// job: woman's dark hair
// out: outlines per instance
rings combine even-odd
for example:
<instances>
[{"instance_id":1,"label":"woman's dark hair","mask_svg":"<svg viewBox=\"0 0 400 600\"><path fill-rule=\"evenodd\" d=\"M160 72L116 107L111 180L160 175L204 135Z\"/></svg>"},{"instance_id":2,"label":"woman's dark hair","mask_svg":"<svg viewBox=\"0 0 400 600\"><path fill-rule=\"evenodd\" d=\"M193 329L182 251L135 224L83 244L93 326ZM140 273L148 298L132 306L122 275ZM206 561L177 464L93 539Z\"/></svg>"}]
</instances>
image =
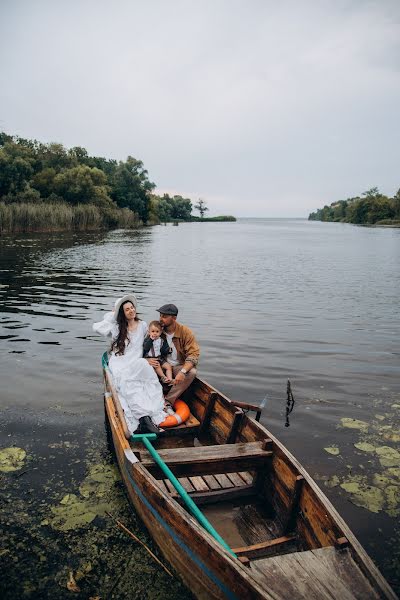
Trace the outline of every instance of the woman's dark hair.
<instances>
[{"instance_id":1,"label":"woman's dark hair","mask_svg":"<svg viewBox=\"0 0 400 600\"><path fill-rule=\"evenodd\" d=\"M125 316L123 306L131 301L127 301L120 306L118 313L116 317L117 323L119 328L119 332L116 338L112 343L110 351L115 353L115 355L123 355L126 347L129 343L128 330L128 322ZM136 313L135 318L135 322L140 320Z\"/></svg>"}]
</instances>

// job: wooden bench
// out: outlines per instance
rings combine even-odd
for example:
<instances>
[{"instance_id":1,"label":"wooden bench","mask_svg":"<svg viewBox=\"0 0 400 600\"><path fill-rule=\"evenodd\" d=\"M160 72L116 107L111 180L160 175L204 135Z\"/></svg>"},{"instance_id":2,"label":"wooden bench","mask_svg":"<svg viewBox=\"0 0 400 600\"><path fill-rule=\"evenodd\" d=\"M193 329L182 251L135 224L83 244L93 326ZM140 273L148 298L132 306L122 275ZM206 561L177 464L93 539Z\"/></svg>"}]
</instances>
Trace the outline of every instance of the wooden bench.
<instances>
[{"instance_id":1,"label":"wooden bench","mask_svg":"<svg viewBox=\"0 0 400 600\"><path fill-rule=\"evenodd\" d=\"M191 496L198 506L217 503L217 502L234 500L245 497L246 498L257 495L258 491L254 483L254 473L246 472L237 473L219 474L198 476L180 477L179 481L187 493ZM166 491L177 501L181 503L183 502L172 484L168 479L159 480L162 488Z\"/></svg>"},{"instance_id":2,"label":"wooden bench","mask_svg":"<svg viewBox=\"0 0 400 600\"><path fill-rule=\"evenodd\" d=\"M190 476L239 472L244 471L256 471L266 466L274 452L265 449L264 441L255 442L184 448L162 449L157 453L176 476ZM163 477L162 471L154 462L149 453L141 450L139 458L143 466L147 468L152 475L159 479Z\"/></svg>"}]
</instances>

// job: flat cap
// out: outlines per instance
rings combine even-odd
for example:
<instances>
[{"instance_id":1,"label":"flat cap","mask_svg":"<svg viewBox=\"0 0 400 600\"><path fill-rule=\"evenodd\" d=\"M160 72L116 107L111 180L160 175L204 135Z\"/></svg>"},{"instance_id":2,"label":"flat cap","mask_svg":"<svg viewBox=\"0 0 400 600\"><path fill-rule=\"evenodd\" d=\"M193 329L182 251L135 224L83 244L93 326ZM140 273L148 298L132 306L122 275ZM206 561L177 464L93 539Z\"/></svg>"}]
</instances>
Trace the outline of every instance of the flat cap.
<instances>
[{"instance_id":1,"label":"flat cap","mask_svg":"<svg viewBox=\"0 0 400 600\"><path fill-rule=\"evenodd\" d=\"M166 304L157 309L159 313L168 315L177 316L178 314L178 308L173 304Z\"/></svg>"}]
</instances>

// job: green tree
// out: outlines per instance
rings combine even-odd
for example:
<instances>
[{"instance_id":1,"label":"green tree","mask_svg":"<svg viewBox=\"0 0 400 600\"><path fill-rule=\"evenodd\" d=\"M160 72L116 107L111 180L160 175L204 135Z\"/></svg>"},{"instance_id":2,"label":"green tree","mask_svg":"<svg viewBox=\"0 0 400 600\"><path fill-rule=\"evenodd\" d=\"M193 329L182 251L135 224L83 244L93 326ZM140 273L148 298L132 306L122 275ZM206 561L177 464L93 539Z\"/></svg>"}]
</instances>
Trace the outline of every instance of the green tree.
<instances>
[{"instance_id":1,"label":"green tree","mask_svg":"<svg viewBox=\"0 0 400 600\"><path fill-rule=\"evenodd\" d=\"M192 204L190 200L179 195L175 195L171 198L170 196L164 194L164 197L168 203L170 207L170 213L171 219L177 219L186 221L190 221L192 208Z\"/></svg>"},{"instance_id":2,"label":"green tree","mask_svg":"<svg viewBox=\"0 0 400 600\"><path fill-rule=\"evenodd\" d=\"M194 205L194 209L198 210L200 214L201 219L205 217L204 216L205 212L209 210L207 206L206 207L206 203L203 199L199 199L197 203Z\"/></svg>"},{"instance_id":3,"label":"green tree","mask_svg":"<svg viewBox=\"0 0 400 600\"><path fill-rule=\"evenodd\" d=\"M400 189L399 189L392 199L392 201L394 216L395 219L400 219Z\"/></svg>"},{"instance_id":4,"label":"green tree","mask_svg":"<svg viewBox=\"0 0 400 600\"><path fill-rule=\"evenodd\" d=\"M142 161L135 159L129 155L125 163L121 161L116 168L112 180L111 185L112 189L111 194L119 207L126 207L138 214L143 223L147 223L149 214L150 196L151 191L154 189L155 185L148 180L148 172L144 168Z\"/></svg>"},{"instance_id":5,"label":"green tree","mask_svg":"<svg viewBox=\"0 0 400 600\"><path fill-rule=\"evenodd\" d=\"M85 204L91 203L100 206L114 206L109 194L109 189L106 176L101 170L82 165L69 169L57 174L54 181L55 192L71 204L76 204L80 203Z\"/></svg>"},{"instance_id":6,"label":"green tree","mask_svg":"<svg viewBox=\"0 0 400 600\"><path fill-rule=\"evenodd\" d=\"M56 184L55 179L57 174L55 169L48 167L38 172L32 177L31 184L33 187L39 191L42 198L48 198L52 194L57 192Z\"/></svg>"},{"instance_id":7,"label":"green tree","mask_svg":"<svg viewBox=\"0 0 400 600\"><path fill-rule=\"evenodd\" d=\"M31 162L20 156L7 152L8 143L2 148L0 148L0 197L8 195L16 196L26 188L33 172L33 168Z\"/></svg>"}]
</instances>

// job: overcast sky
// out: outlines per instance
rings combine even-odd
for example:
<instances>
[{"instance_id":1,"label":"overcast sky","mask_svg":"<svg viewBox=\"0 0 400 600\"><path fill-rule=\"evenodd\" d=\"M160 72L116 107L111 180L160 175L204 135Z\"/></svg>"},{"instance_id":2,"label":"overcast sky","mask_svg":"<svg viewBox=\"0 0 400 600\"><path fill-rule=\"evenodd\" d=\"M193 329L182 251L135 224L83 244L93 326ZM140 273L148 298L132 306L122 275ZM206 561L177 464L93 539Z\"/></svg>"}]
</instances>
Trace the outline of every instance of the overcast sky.
<instances>
[{"instance_id":1,"label":"overcast sky","mask_svg":"<svg viewBox=\"0 0 400 600\"><path fill-rule=\"evenodd\" d=\"M207 202L211 215L308 217L309 212L338 199L354 196L374 186L391 196L400 188L400 0L280 0L113 0L0 0L0 130L45 142L58 141L68 147L82 145L91 154L124 160L129 155L142 160L159 192L177 193Z\"/></svg>"}]
</instances>

